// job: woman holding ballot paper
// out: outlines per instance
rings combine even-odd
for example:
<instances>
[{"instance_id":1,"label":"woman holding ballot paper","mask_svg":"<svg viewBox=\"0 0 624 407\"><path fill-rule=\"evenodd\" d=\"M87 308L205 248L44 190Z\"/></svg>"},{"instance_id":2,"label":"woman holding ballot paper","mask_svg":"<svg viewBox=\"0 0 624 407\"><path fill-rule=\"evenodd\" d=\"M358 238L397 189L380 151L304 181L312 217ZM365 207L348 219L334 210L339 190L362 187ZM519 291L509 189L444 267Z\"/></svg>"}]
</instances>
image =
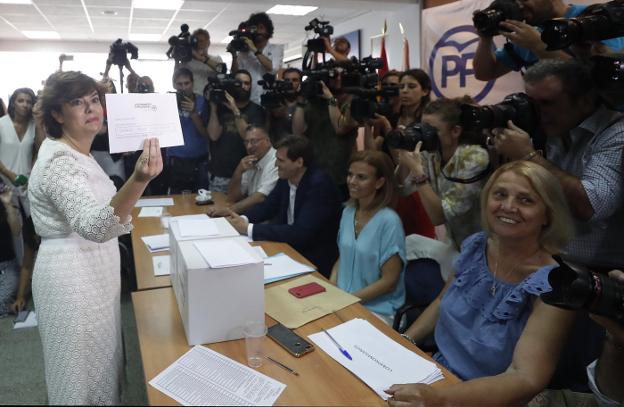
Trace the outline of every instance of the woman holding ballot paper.
<instances>
[{"instance_id":1,"label":"woman holding ballot paper","mask_svg":"<svg viewBox=\"0 0 624 407\"><path fill-rule=\"evenodd\" d=\"M42 239L33 274L33 292L43 349L49 404L118 404L122 362L122 346L120 312L120 261L117 237L131 230L131 210L151 180L163 170L158 139L145 139L143 152L138 160L133 173L117 194L112 182L89 153L93 141L103 122L103 91L93 79L79 72L56 72L47 79L43 92L35 107L36 118L46 130L48 138L43 142L29 182L29 196L35 229Z\"/></svg>"},{"instance_id":2,"label":"woman holding ballot paper","mask_svg":"<svg viewBox=\"0 0 624 407\"><path fill-rule=\"evenodd\" d=\"M558 180L541 166L528 161L515 161L501 167L493 174L481 193L481 216L485 232L479 232L464 240L459 257L454 262L455 275L447 282L442 292L405 333L416 342L433 330L439 351L434 355L435 359L465 381L448 387L436 388L420 384L395 384L385 391L391 395L389 406L524 406L547 386L555 369L561 349L574 316L573 312L547 305L538 296L551 290L547 275L557 264L552 256L563 248L572 234L570 213Z\"/></svg>"}]
</instances>

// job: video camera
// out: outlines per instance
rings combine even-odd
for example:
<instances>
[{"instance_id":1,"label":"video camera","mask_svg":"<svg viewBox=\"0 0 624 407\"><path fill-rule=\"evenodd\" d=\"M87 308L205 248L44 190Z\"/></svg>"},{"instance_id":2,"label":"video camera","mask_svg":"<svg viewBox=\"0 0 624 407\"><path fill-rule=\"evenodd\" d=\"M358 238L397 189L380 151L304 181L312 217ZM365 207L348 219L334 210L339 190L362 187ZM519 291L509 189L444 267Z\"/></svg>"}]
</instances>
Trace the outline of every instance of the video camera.
<instances>
[{"instance_id":1,"label":"video camera","mask_svg":"<svg viewBox=\"0 0 624 407\"><path fill-rule=\"evenodd\" d=\"M275 109L285 104L286 95L290 93L292 94L294 90L292 82L281 80L277 80L275 75L270 73L263 74L263 79L257 82L266 92L261 95L261 105L268 109Z\"/></svg>"},{"instance_id":2,"label":"video camera","mask_svg":"<svg viewBox=\"0 0 624 407\"><path fill-rule=\"evenodd\" d=\"M204 97L211 102L217 104L224 104L227 100L225 94L227 92L234 97L236 97L237 90L241 88L241 81L230 75L220 74L215 77L208 77L208 83L204 89Z\"/></svg>"},{"instance_id":3,"label":"video camera","mask_svg":"<svg viewBox=\"0 0 624 407\"><path fill-rule=\"evenodd\" d=\"M585 11L575 18L565 19L563 18L550 20L544 23L541 38L546 45L548 51L564 49L575 43L586 41L600 41L618 37L624 36L624 0L614 0L603 4L589 6Z\"/></svg>"},{"instance_id":4,"label":"video camera","mask_svg":"<svg viewBox=\"0 0 624 407\"><path fill-rule=\"evenodd\" d=\"M178 63L184 63L192 60L192 50L197 48L198 43L198 39L189 33L189 26L186 24L182 24L180 28L182 32L177 36L171 36L168 41L170 47L166 53L167 58L173 58Z\"/></svg>"},{"instance_id":5,"label":"video camera","mask_svg":"<svg viewBox=\"0 0 624 407\"><path fill-rule=\"evenodd\" d=\"M552 288L551 292L541 294L541 299L547 304L566 309L575 310L584 309L592 313L608 317L624 325L624 283L610 278L605 275L590 271L575 271L559 258L555 256L559 266L551 271L548 277L548 281Z\"/></svg>"},{"instance_id":6,"label":"video camera","mask_svg":"<svg viewBox=\"0 0 624 407\"><path fill-rule=\"evenodd\" d=\"M308 25L304 27L305 31L312 31L317 34L317 38L314 38L307 41L307 49L313 52L317 52L321 53L325 52L325 44L322 38L328 38L332 35L334 31L333 27L329 25L329 21L321 21L317 19L319 18L315 18L309 22Z\"/></svg>"},{"instance_id":7,"label":"video camera","mask_svg":"<svg viewBox=\"0 0 624 407\"><path fill-rule=\"evenodd\" d=\"M233 37L226 49L227 52L233 52L231 51L241 52L245 52L249 51L249 47L244 38L248 38L253 41L256 35L257 31L257 27L253 25L250 25L246 22L241 22L237 30L230 31L228 35Z\"/></svg>"},{"instance_id":8,"label":"video camera","mask_svg":"<svg viewBox=\"0 0 624 407\"><path fill-rule=\"evenodd\" d=\"M138 48L130 42L125 42L124 43L122 39L118 39L110 45L108 61L112 64L117 65L120 67L125 66L129 62L126 54L131 53L131 59L138 59Z\"/></svg>"},{"instance_id":9,"label":"video camera","mask_svg":"<svg viewBox=\"0 0 624 407\"><path fill-rule=\"evenodd\" d=\"M500 26L499 28L500 23L508 19L519 20L520 22L523 18L520 8L515 0L494 0L486 9L476 11L473 15L473 23L475 28L480 35L487 37L492 37L500 34L500 30L505 31Z\"/></svg>"},{"instance_id":10,"label":"video camera","mask_svg":"<svg viewBox=\"0 0 624 407\"><path fill-rule=\"evenodd\" d=\"M422 142L421 151L430 151L428 152L438 151L440 147L439 139L436 128L425 123L417 123L401 129L394 129L388 132L385 137L385 142L389 148L406 150L410 152L414 150L418 142Z\"/></svg>"},{"instance_id":11,"label":"video camera","mask_svg":"<svg viewBox=\"0 0 624 407\"><path fill-rule=\"evenodd\" d=\"M461 105L461 111L460 122L463 128L467 130L481 130L507 127L507 123L510 119L515 125L532 135L539 124L539 112L533 99L524 93L514 93L505 97L502 102L494 105L484 106L477 106L466 104Z\"/></svg>"}]
</instances>

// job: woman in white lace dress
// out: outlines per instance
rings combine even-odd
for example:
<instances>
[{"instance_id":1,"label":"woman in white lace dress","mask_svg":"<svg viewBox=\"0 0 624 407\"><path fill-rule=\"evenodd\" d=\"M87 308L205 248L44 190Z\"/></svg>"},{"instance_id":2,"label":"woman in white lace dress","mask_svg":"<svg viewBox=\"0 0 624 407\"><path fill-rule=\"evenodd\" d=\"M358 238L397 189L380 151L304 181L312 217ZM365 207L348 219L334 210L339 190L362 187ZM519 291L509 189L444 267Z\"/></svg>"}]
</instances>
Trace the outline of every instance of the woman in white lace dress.
<instances>
[{"instance_id":1,"label":"woman in white lace dress","mask_svg":"<svg viewBox=\"0 0 624 407\"><path fill-rule=\"evenodd\" d=\"M112 182L89 153L91 144L102 124L103 114L103 93L93 79L79 72L57 72L49 77L35 109L37 118L45 128L49 136L43 143L31 174L29 189L32 215L36 230L42 239L33 274L33 293L43 347L49 404L118 404L122 364L122 352L120 310L120 264L117 236L131 231L131 210L151 179L162 171L162 160L157 139L147 139L133 174L117 194Z\"/></svg>"}]
</instances>

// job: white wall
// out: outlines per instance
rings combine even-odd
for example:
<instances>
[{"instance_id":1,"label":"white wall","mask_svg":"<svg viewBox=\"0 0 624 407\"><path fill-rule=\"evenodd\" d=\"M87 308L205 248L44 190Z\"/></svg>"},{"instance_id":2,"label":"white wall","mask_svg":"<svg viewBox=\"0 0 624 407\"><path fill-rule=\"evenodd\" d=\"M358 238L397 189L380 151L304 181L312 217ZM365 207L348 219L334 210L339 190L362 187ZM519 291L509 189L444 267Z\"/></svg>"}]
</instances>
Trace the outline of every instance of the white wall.
<instances>
[{"instance_id":1,"label":"white wall","mask_svg":"<svg viewBox=\"0 0 624 407\"><path fill-rule=\"evenodd\" d=\"M334 26L334 37L356 30L360 29L360 53L362 57L371 55L371 42L370 37L381 34L385 18L387 22L386 51L388 59L389 68L401 70L403 61L403 39L399 27L399 21L403 25L410 46L410 68L419 67L420 39L420 20L421 4L407 5L396 12L370 12L346 22ZM379 57L380 49L380 39L375 39L372 57Z\"/></svg>"}]
</instances>

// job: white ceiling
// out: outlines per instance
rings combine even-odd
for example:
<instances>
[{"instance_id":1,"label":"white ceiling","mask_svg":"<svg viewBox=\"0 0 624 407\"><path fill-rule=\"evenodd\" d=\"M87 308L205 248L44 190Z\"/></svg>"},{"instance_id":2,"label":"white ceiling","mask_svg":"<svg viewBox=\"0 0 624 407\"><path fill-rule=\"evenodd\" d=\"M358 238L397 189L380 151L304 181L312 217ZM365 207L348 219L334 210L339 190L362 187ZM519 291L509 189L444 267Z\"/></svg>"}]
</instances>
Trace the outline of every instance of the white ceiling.
<instances>
[{"instance_id":1,"label":"white ceiling","mask_svg":"<svg viewBox=\"0 0 624 407\"><path fill-rule=\"evenodd\" d=\"M416 4L419 0L313 0L309 1L285 0L278 2L235 0L226 2L206 0L185 0L179 10L165 10L137 9L132 7L132 0L33 0L33 5L16 5L0 4L0 37L4 40L28 40L22 32L26 30L49 30L59 32L62 41L111 42L117 38L129 39L129 33L160 34L160 42L166 43L168 38L179 33L181 24L185 23L189 25L191 30L201 27L206 28L211 34L213 48L222 49L220 42L226 37L228 32L236 28L240 22L247 19L250 13L267 10L276 4L293 4L319 6L317 10L305 16L270 15L276 28L272 43L291 44L300 43L305 34L303 27L315 16L329 21L334 25L339 24L371 11L394 11L407 4Z\"/></svg>"}]
</instances>

